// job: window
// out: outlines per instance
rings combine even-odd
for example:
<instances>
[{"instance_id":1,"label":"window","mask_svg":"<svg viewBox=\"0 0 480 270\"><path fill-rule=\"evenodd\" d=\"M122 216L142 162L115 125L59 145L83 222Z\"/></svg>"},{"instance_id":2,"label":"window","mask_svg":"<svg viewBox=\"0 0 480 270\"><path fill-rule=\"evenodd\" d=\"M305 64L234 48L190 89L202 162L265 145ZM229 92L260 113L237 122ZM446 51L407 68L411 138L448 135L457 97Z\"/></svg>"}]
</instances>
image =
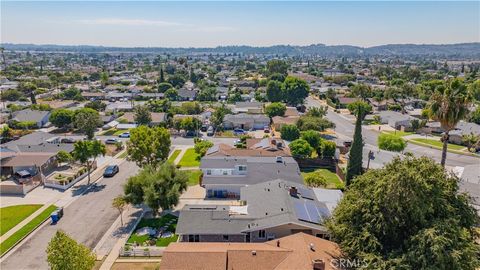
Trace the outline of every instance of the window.
<instances>
[{"instance_id":1,"label":"window","mask_svg":"<svg viewBox=\"0 0 480 270\"><path fill-rule=\"evenodd\" d=\"M223 235L223 241L229 241L229 236L227 235Z\"/></svg>"},{"instance_id":2,"label":"window","mask_svg":"<svg viewBox=\"0 0 480 270\"><path fill-rule=\"evenodd\" d=\"M266 234L265 230L259 230L258 233L258 238L264 239L265 237L266 239Z\"/></svg>"},{"instance_id":3,"label":"window","mask_svg":"<svg viewBox=\"0 0 480 270\"><path fill-rule=\"evenodd\" d=\"M238 168L239 171L246 171L247 170L247 166L243 165L239 165Z\"/></svg>"},{"instance_id":4,"label":"window","mask_svg":"<svg viewBox=\"0 0 480 270\"><path fill-rule=\"evenodd\" d=\"M228 175L228 171L224 170L223 171L223 175Z\"/></svg>"},{"instance_id":5,"label":"window","mask_svg":"<svg viewBox=\"0 0 480 270\"><path fill-rule=\"evenodd\" d=\"M206 172L207 175L211 175L211 170L209 168Z\"/></svg>"}]
</instances>

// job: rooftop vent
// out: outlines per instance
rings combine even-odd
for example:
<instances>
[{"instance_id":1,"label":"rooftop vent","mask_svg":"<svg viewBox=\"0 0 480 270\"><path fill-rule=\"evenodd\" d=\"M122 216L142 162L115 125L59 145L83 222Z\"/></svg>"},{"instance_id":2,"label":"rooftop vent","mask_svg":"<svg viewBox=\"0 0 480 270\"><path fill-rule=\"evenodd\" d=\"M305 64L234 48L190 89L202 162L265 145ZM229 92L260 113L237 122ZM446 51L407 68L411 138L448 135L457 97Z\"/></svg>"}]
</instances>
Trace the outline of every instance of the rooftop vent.
<instances>
[{"instance_id":1,"label":"rooftop vent","mask_svg":"<svg viewBox=\"0 0 480 270\"><path fill-rule=\"evenodd\" d=\"M313 243L311 243L310 242L309 247L311 251L315 251L315 247Z\"/></svg>"},{"instance_id":2,"label":"rooftop vent","mask_svg":"<svg viewBox=\"0 0 480 270\"><path fill-rule=\"evenodd\" d=\"M279 156L276 157L276 162L279 163L283 163L283 157Z\"/></svg>"},{"instance_id":3,"label":"rooftop vent","mask_svg":"<svg viewBox=\"0 0 480 270\"><path fill-rule=\"evenodd\" d=\"M296 197L298 196L296 187L290 187L289 191L290 195L291 196Z\"/></svg>"},{"instance_id":4,"label":"rooftop vent","mask_svg":"<svg viewBox=\"0 0 480 270\"><path fill-rule=\"evenodd\" d=\"M256 250L252 250L252 252L251 252L253 256L256 256Z\"/></svg>"}]
</instances>

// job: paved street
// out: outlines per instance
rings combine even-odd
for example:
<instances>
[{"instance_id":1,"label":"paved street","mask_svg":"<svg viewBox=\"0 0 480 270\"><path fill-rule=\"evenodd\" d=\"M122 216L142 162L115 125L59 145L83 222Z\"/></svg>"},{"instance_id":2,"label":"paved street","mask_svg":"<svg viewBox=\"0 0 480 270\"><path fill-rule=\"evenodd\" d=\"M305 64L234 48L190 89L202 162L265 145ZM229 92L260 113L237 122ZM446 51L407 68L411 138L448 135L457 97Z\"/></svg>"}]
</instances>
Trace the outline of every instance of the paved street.
<instances>
[{"instance_id":1,"label":"paved street","mask_svg":"<svg viewBox=\"0 0 480 270\"><path fill-rule=\"evenodd\" d=\"M377 139L380 132L373 131L363 127L362 132L363 138L366 145L364 151L367 149L382 153L376 159L375 163L382 163L387 162L397 154L397 153L386 151L380 151L377 146ZM327 113L326 118L336 124L335 131L338 135L339 138L349 139L353 138L354 128L354 123L346 119L339 114L329 110ZM411 152L417 156L428 156L439 162L441 158L441 151L436 149L412 144L408 144L404 152ZM480 163L480 159L475 157L448 152L447 157L447 165L452 167L457 166L463 166ZM306 107L317 107L321 105L319 101L309 97L306 100Z\"/></svg>"},{"instance_id":2,"label":"paved street","mask_svg":"<svg viewBox=\"0 0 480 270\"><path fill-rule=\"evenodd\" d=\"M65 214L58 224L54 225L47 224L38 231L29 239L20 246L1 263L1 269L7 270L8 269L48 269L45 250L50 240L57 230L61 229L76 240L93 249L105 233L118 217L118 210L111 207L111 202L114 197L122 193L122 186L128 177L136 174L138 168L133 162L125 162L120 165L120 172L115 176L111 178L103 178L93 185L92 188L82 195L71 204L65 208Z\"/></svg>"}]
</instances>

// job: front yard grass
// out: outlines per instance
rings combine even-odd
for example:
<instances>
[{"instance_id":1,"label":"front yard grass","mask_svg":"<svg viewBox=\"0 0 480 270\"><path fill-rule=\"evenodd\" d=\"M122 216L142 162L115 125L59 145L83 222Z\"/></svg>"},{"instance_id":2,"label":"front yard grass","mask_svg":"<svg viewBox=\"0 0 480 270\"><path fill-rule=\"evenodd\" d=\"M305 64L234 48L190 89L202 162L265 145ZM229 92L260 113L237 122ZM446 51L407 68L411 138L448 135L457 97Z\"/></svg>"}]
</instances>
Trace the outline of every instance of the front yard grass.
<instances>
[{"instance_id":1,"label":"front yard grass","mask_svg":"<svg viewBox=\"0 0 480 270\"><path fill-rule=\"evenodd\" d=\"M111 129L105 131L101 133L100 134L100 135L105 136L117 136L125 132L129 132L131 130L119 130L115 128L111 128Z\"/></svg>"},{"instance_id":2,"label":"front yard grass","mask_svg":"<svg viewBox=\"0 0 480 270\"><path fill-rule=\"evenodd\" d=\"M22 239L31 232L38 226L45 221L56 208L56 206L52 205L51 205L28 223L13 234L8 238L1 243L0 244L0 254L2 255L12 247L19 241Z\"/></svg>"},{"instance_id":3,"label":"front yard grass","mask_svg":"<svg viewBox=\"0 0 480 270\"><path fill-rule=\"evenodd\" d=\"M135 229L135 231L142 228L146 227L150 227L158 230L158 229L162 227L167 226L167 231L174 233L175 231L178 219L175 215L167 214L158 218L143 218L139 223ZM150 239L150 235L138 235L134 232L130 237L126 243L132 244L136 242L137 244L141 245L145 242ZM177 241L179 235L173 234L173 236L166 238L160 238L156 239L156 246L162 247L166 247L169 243ZM166 225L169 221L173 221L170 225Z\"/></svg>"},{"instance_id":4,"label":"front yard grass","mask_svg":"<svg viewBox=\"0 0 480 270\"><path fill-rule=\"evenodd\" d=\"M398 131L398 130L396 131L382 131L385 133L392 134L397 136L402 137L414 134L413 132Z\"/></svg>"},{"instance_id":5,"label":"front yard grass","mask_svg":"<svg viewBox=\"0 0 480 270\"><path fill-rule=\"evenodd\" d=\"M301 173L303 178L304 177L310 173L317 172L319 172L326 178L327 182L326 188L331 189L344 189L345 185L336 174L326 169L303 169Z\"/></svg>"},{"instance_id":6,"label":"front yard grass","mask_svg":"<svg viewBox=\"0 0 480 270\"><path fill-rule=\"evenodd\" d=\"M174 151L170 157L169 156L168 161L170 161L171 163L175 163L174 162L178 156L180 154L181 150L174 150Z\"/></svg>"},{"instance_id":7,"label":"front yard grass","mask_svg":"<svg viewBox=\"0 0 480 270\"><path fill-rule=\"evenodd\" d=\"M420 143L429 145L433 147L438 149L442 149L443 145L443 144L441 141L437 140L421 138L415 138L411 140L413 141L420 142ZM450 150L460 150L465 148L464 146L452 144L449 143L447 147Z\"/></svg>"},{"instance_id":8,"label":"front yard grass","mask_svg":"<svg viewBox=\"0 0 480 270\"><path fill-rule=\"evenodd\" d=\"M186 150L183 156L178 164L179 165L182 167L198 167L200 164L200 155L195 152L194 148L190 148Z\"/></svg>"},{"instance_id":9,"label":"front yard grass","mask_svg":"<svg viewBox=\"0 0 480 270\"><path fill-rule=\"evenodd\" d=\"M186 170L185 172L187 173L189 177L188 180L188 184L189 186L198 185L200 181L200 177L202 173L202 171L200 170Z\"/></svg>"},{"instance_id":10,"label":"front yard grass","mask_svg":"<svg viewBox=\"0 0 480 270\"><path fill-rule=\"evenodd\" d=\"M43 206L40 204L31 204L29 205L19 205L11 206L0 208L0 236L4 234L29 216Z\"/></svg>"}]
</instances>

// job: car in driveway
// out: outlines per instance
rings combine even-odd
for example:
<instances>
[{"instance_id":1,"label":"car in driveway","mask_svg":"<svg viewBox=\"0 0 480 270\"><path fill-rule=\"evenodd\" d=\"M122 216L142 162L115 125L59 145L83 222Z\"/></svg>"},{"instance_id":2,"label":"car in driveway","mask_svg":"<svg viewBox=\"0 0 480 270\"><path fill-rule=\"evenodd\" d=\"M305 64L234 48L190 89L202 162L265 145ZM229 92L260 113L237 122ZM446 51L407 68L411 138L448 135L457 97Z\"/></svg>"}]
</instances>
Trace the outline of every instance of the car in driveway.
<instances>
[{"instance_id":1,"label":"car in driveway","mask_svg":"<svg viewBox=\"0 0 480 270\"><path fill-rule=\"evenodd\" d=\"M112 177L119 172L119 168L118 165L110 165L106 167L104 172L103 175L105 177Z\"/></svg>"},{"instance_id":2,"label":"car in driveway","mask_svg":"<svg viewBox=\"0 0 480 270\"><path fill-rule=\"evenodd\" d=\"M121 142L121 140L114 138L109 138L105 140L105 144L115 144L119 142Z\"/></svg>"},{"instance_id":3,"label":"car in driveway","mask_svg":"<svg viewBox=\"0 0 480 270\"><path fill-rule=\"evenodd\" d=\"M245 130L241 129L235 129L233 132L235 136L246 135L247 133Z\"/></svg>"},{"instance_id":4,"label":"car in driveway","mask_svg":"<svg viewBox=\"0 0 480 270\"><path fill-rule=\"evenodd\" d=\"M130 138L130 132L125 132L121 134L117 137L124 138Z\"/></svg>"},{"instance_id":5,"label":"car in driveway","mask_svg":"<svg viewBox=\"0 0 480 270\"><path fill-rule=\"evenodd\" d=\"M75 140L71 138L62 138L61 140L60 138L60 143L71 144L75 143Z\"/></svg>"},{"instance_id":6,"label":"car in driveway","mask_svg":"<svg viewBox=\"0 0 480 270\"><path fill-rule=\"evenodd\" d=\"M207 136L213 136L214 134L214 130L213 126L209 126L207 130Z\"/></svg>"}]
</instances>

